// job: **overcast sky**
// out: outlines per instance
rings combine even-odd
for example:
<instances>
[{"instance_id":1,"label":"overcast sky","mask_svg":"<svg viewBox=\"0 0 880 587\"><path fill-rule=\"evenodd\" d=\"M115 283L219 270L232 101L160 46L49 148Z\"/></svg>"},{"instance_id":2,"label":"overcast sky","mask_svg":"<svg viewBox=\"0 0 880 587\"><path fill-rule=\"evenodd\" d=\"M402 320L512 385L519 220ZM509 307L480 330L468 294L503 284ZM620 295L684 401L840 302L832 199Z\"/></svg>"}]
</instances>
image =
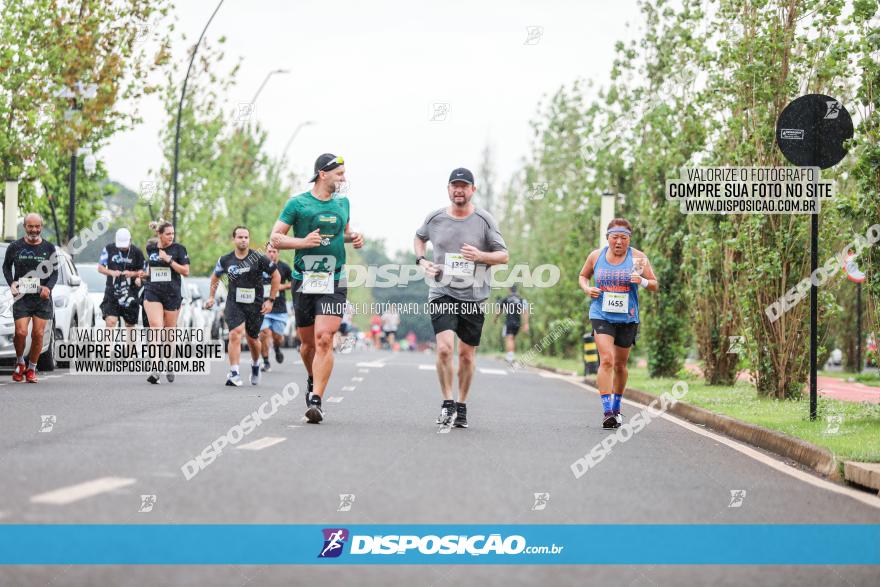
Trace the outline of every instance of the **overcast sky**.
<instances>
[{"instance_id":1,"label":"overcast sky","mask_svg":"<svg viewBox=\"0 0 880 587\"><path fill-rule=\"evenodd\" d=\"M496 177L505 183L528 153L533 136L528 122L535 117L541 98L580 78L606 83L614 55L614 42L631 38L641 21L634 0L613 3L594 1L453 1L430 3L381 1L365 2L336 1L226 0L208 30L209 41L226 35L227 63L243 58L238 85L228 96L230 115L239 103L249 102L269 70L289 69L291 74L273 76L255 104L254 115L269 132L268 151L278 157L299 122L316 121L301 131L288 152L292 170L304 175L310 171L316 156L326 151L344 156L350 187L352 226L370 236L383 236L391 249L410 248L414 232L429 211L448 204L445 187L451 169L464 165L476 173L485 144L493 148ZM165 118L157 99L147 98L139 105L144 122L132 131L115 136L101 154L112 178L136 190L162 162L157 136ZM187 44L175 33L174 55L181 60L188 44L194 43L215 5L215 0L180 0L176 9L178 32L186 31ZM436 111L434 104L449 104L445 115ZM295 191L305 191L309 186L303 182Z\"/></svg>"}]
</instances>

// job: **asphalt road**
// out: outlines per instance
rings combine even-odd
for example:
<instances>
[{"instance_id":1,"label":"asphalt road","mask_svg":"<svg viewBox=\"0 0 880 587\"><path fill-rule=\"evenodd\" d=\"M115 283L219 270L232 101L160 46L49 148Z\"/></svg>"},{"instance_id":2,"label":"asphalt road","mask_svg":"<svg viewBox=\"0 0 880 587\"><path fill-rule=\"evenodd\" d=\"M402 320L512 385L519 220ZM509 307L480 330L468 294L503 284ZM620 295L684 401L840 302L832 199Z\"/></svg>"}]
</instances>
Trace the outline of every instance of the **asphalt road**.
<instances>
[{"instance_id":1,"label":"asphalt road","mask_svg":"<svg viewBox=\"0 0 880 587\"><path fill-rule=\"evenodd\" d=\"M325 423L310 426L302 421L305 406L301 394L190 480L183 478L182 465L290 382L304 387L304 368L290 348L285 362L266 373L260 386L224 387L224 365L215 362L209 376L178 376L176 383L151 386L140 376L85 376L56 372L37 385L15 384L4 373L0 396L0 523L119 523L424 524L763 523L880 523L880 499L837 492L785 473L716 439L666 419L656 419L578 480L570 466L609 434L601 428L600 402L594 393L565 379L530 370L514 371L499 361L480 358L468 405L470 428L441 431L434 422L441 406L433 355L363 351L336 355L336 367L325 400ZM624 585L878 585L878 567L684 566L461 566L370 566L322 568L307 566L54 566L0 567L0 585L288 585L314 583L366 585L574 585L614 583ZM152 510L143 512L142 495L156 495ZM550 493L544 508L536 508L535 493ZM41 431L45 414L55 416L51 431ZM739 505L732 507L731 491L746 491ZM349 511L341 505L340 495L353 495ZM596 544L596 549L627 548L619 544ZM93 481L88 497L79 484Z\"/></svg>"}]
</instances>

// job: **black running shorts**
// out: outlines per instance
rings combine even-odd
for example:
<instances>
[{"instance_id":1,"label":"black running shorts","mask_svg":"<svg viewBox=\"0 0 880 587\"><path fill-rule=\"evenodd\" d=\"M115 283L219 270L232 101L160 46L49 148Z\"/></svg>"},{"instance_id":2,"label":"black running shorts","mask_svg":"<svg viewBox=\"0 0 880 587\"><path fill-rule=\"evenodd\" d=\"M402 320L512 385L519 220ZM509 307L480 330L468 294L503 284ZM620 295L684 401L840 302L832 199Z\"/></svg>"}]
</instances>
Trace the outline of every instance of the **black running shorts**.
<instances>
[{"instance_id":1,"label":"black running shorts","mask_svg":"<svg viewBox=\"0 0 880 587\"><path fill-rule=\"evenodd\" d=\"M102 317L105 321L109 316L117 317L121 317L127 325L132 326L137 325L140 311L140 306L136 297L129 306L125 307L120 306L115 298L105 295L100 306Z\"/></svg>"},{"instance_id":2,"label":"black running shorts","mask_svg":"<svg viewBox=\"0 0 880 587\"><path fill-rule=\"evenodd\" d=\"M329 315L341 318L344 312L347 298L347 288L339 285L338 281L334 283L334 294L306 294L301 292L302 280L293 279L291 287L296 327L306 327L314 325L316 315Z\"/></svg>"},{"instance_id":3,"label":"black running shorts","mask_svg":"<svg viewBox=\"0 0 880 587\"><path fill-rule=\"evenodd\" d=\"M600 319L590 319L595 333L607 335L614 337L614 345L623 348L628 348L634 345L637 339L639 327L639 323L635 322L625 323L615 323Z\"/></svg>"},{"instance_id":4,"label":"black running shorts","mask_svg":"<svg viewBox=\"0 0 880 587\"><path fill-rule=\"evenodd\" d=\"M248 336L252 338L258 338L263 317L260 311L261 305L256 302L248 304L239 303L232 300L227 300L225 305L224 316L228 327L231 331L243 323L245 324L245 331Z\"/></svg>"},{"instance_id":5,"label":"black running shorts","mask_svg":"<svg viewBox=\"0 0 880 587\"><path fill-rule=\"evenodd\" d=\"M472 346L479 347L484 319L484 309L481 302L458 300L448 295L444 295L428 302L432 325L435 335L447 330L452 330L462 342Z\"/></svg>"},{"instance_id":6,"label":"black running shorts","mask_svg":"<svg viewBox=\"0 0 880 587\"><path fill-rule=\"evenodd\" d=\"M51 296L47 299L43 299L37 294L28 294L24 295L13 303L13 316L14 320L27 317L35 317L47 320L53 319L53 304Z\"/></svg>"},{"instance_id":7,"label":"black running shorts","mask_svg":"<svg viewBox=\"0 0 880 587\"><path fill-rule=\"evenodd\" d=\"M146 289L144 295L144 302L159 302L162 304L164 311L175 311L179 310L182 302L182 295L178 292L158 292L150 289Z\"/></svg>"}]
</instances>

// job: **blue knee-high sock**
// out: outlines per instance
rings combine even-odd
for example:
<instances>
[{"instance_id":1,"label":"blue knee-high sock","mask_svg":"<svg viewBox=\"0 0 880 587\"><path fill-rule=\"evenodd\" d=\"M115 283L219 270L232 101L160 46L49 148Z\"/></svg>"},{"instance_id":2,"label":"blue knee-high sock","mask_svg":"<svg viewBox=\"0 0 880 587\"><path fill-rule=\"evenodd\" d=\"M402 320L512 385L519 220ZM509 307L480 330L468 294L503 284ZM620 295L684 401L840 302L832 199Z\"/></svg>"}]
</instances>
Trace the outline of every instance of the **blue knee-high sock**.
<instances>
[{"instance_id":1,"label":"blue knee-high sock","mask_svg":"<svg viewBox=\"0 0 880 587\"><path fill-rule=\"evenodd\" d=\"M617 415L620 411L622 394L613 393L612 408L612 412Z\"/></svg>"},{"instance_id":2,"label":"blue knee-high sock","mask_svg":"<svg viewBox=\"0 0 880 587\"><path fill-rule=\"evenodd\" d=\"M612 414L613 410L612 403L612 394L608 393L600 393L604 414L608 415Z\"/></svg>"}]
</instances>

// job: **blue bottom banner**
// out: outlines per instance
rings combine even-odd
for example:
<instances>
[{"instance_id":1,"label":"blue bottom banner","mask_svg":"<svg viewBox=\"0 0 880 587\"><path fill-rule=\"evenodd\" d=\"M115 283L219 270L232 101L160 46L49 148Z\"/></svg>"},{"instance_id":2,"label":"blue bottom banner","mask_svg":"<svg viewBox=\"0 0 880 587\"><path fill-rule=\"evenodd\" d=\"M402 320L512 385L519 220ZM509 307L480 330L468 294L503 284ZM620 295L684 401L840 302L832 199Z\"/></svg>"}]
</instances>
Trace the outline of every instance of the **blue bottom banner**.
<instances>
[{"instance_id":1,"label":"blue bottom banner","mask_svg":"<svg viewBox=\"0 0 880 587\"><path fill-rule=\"evenodd\" d=\"M115 525L59 524L34 525L0 524L0 564L50 565L59 564L99 565L106 564L240 565L365 564L584 564L857 565L880 565L880 525L807 524L645 525L290 525L162 524Z\"/></svg>"}]
</instances>

